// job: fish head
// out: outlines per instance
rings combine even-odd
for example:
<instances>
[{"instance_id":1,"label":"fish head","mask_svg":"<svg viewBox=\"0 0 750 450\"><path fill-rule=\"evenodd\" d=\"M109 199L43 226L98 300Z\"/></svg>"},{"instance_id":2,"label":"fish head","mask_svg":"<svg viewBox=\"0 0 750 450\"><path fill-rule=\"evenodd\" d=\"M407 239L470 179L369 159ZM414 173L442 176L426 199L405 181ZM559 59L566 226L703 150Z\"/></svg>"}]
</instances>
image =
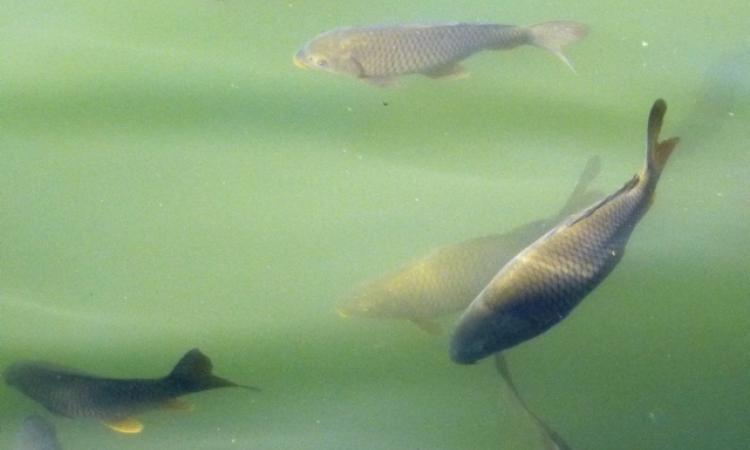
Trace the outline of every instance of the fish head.
<instances>
[{"instance_id":1,"label":"fish head","mask_svg":"<svg viewBox=\"0 0 750 450\"><path fill-rule=\"evenodd\" d=\"M4 370L2 376L6 384L10 386L18 386L22 384L26 378L28 378L30 374L29 368L24 364L17 363L12 365Z\"/></svg>"},{"instance_id":2,"label":"fish head","mask_svg":"<svg viewBox=\"0 0 750 450\"><path fill-rule=\"evenodd\" d=\"M339 316L343 318L356 317L378 317L376 305L373 298L370 296L357 293L352 297L341 303L336 307L336 311Z\"/></svg>"},{"instance_id":3,"label":"fish head","mask_svg":"<svg viewBox=\"0 0 750 450\"><path fill-rule=\"evenodd\" d=\"M486 357L511 347L529 338L532 327L526 320L509 312L492 311L481 304L479 305L471 305L462 315L451 339L450 348L450 356L453 361L459 364L472 364Z\"/></svg>"},{"instance_id":4,"label":"fish head","mask_svg":"<svg viewBox=\"0 0 750 450\"><path fill-rule=\"evenodd\" d=\"M340 316L345 318L352 317L377 318L403 318L406 312L404 310L406 304L401 296L382 283L378 282L364 284L348 298L336 307L336 311Z\"/></svg>"},{"instance_id":5,"label":"fish head","mask_svg":"<svg viewBox=\"0 0 750 450\"><path fill-rule=\"evenodd\" d=\"M294 55L293 60L294 65L302 69L312 69L335 73L343 73L358 76L362 76L362 68L352 56L350 40L341 37L339 33L328 33L320 36L307 43L305 46Z\"/></svg>"}]
</instances>

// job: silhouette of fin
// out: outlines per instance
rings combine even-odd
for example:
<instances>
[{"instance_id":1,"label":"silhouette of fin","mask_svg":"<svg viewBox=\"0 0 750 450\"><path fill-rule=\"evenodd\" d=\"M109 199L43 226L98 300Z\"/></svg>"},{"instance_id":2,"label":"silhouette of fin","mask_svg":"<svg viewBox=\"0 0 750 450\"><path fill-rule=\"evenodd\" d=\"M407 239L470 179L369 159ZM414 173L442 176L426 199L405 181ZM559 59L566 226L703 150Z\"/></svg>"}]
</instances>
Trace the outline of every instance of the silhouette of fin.
<instances>
[{"instance_id":1,"label":"silhouette of fin","mask_svg":"<svg viewBox=\"0 0 750 450\"><path fill-rule=\"evenodd\" d=\"M212 364L209 358L198 349L194 348L186 353L175 366L167 378L171 382L178 384L184 393L196 392L204 390L225 387L241 387L253 390L259 390L258 388L240 385L212 374Z\"/></svg>"}]
</instances>

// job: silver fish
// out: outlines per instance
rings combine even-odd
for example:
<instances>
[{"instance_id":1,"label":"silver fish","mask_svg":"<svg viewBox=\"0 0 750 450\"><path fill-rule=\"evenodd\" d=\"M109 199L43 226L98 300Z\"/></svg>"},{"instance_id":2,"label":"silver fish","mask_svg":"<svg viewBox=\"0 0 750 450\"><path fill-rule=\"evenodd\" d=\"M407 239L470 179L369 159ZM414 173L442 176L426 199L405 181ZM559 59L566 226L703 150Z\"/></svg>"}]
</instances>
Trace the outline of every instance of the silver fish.
<instances>
[{"instance_id":1,"label":"silver fish","mask_svg":"<svg viewBox=\"0 0 750 450\"><path fill-rule=\"evenodd\" d=\"M598 194L587 190L590 183L599 172L599 157L594 157L588 162L567 202L556 216L522 225L506 233L486 236L443 247L401 269L361 286L344 302L336 310L343 318L352 316L385 319L404 319L412 322L431 334L440 334L440 326L433 320L443 315L464 310L501 267L522 249L532 242L557 222L597 198Z\"/></svg>"},{"instance_id":2,"label":"silver fish","mask_svg":"<svg viewBox=\"0 0 750 450\"><path fill-rule=\"evenodd\" d=\"M396 76L418 73L435 78L462 75L464 71L459 62L482 50L506 50L522 45L532 45L549 50L573 70L572 64L562 52L564 47L585 37L588 30L587 26L579 23L566 21L552 21L526 27L485 23L412 24L407 25L340 28L320 34L307 43L293 58L294 64L299 67L346 74L379 85L391 85Z\"/></svg>"},{"instance_id":3,"label":"silver fish","mask_svg":"<svg viewBox=\"0 0 750 450\"><path fill-rule=\"evenodd\" d=\"M15 445L12 450L61 450L62 448L59 442L54 425L37 415L31 415L25 418L16 436Z\"/></svg>"},{"instance_id":4,"label":"silver fish","mask_svg":"<svg viewBox=\"0 0 750 450\"><path fill-rule=\"evenodd\" d=\"M650 207L658 180L669 157L678 142L678 137L658 142L666 107L665 101L659 99L653 104L648 121L646 159L644 168L620 189L601 201L562 222L517 255L504 266L461 315L451 340L450 357L457 363L470 364L489 355L506 349L539 335L566 317L583 298L605 279L622 258L626 244L634 228Z\"/></svg>"}]
</instances>

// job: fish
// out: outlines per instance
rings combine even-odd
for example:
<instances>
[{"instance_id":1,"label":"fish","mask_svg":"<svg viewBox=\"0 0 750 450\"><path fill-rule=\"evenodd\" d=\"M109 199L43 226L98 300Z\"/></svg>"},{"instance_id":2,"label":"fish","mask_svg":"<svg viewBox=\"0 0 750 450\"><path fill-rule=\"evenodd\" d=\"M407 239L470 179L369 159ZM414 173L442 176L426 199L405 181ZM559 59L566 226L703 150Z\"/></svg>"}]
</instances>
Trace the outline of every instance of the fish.
<instances>
[{"instance_id":1,"label":"fish","mask_svg":"<svg viewBox=\"0 0 750 450\"><path fill-rule=\"evenodd\" d=\"M651 206L656 186L668 159L679 141L676 137L659 142L659 137L667 107L663 99L658 99L651 108L648 120L645 164L637 174L617 191L581 212L571 216L545 234L510 260L492 279L460 316L450 341L450 358L458 364L471 364L487 356L510 348L541 334L565 318L581 300L604 280L621 260L632 231Z\"/></svg>"},{"instance_id":2,"label":"fish","mask_svg":"<svg viewBox=\"0 0 750 450\"><path fill-rule=\"evenodd\" d=\"M553 429L542 419L530 409L528 405L520 394L514 382L509 370L507 361L505 357L501 352L494 355L496 370L507 388L513 401L519 405L536 426L544 450L572 450L571 446Z\"/></svg>"},{"instance_id":3,"label":"fish","mask_svg":"<svg viewBox=\"0 0 750 450\"><path fill-rule=\"evenodd\" d=\"M68 369L44 362L18 362L4 370L3 377L8 385L41 404L52 413L71 418L94 418L100 420L109 428L120 433L140 433L144 425L133 416L155 408L176 409L190 409L190 405L178 398L187 394L223 387L239 387L258 391L256 387L240 385L212 374L212 363L208 357L196 348L187 352L178 362L167 376L159 378L116 379L102 377Z\"/></svg>"},{"instance_id":4,"label":"fish","mask_svg":"<svg viewBox=\"0 0 750 450\"><path fill-rule=\"evenodd\" d=\"M573 191L560 212L550 218L526 223L505 233L489 235L442 247L395 271L360 286L344 301L337 306L336 311L341 317L359 317L383 319L401 319L410 321L429 334L438 335L443 331L435 319L444 315L464 310L504 264L558 221L599 197L599 193L588 190L589 185L599 172L601 163L598 157L593 157L587 163Z\"/></svg>"},{"instance_id":5,"label":"fish","mask_svg":"<svg viewBox=\"0 0 750 450\"><path fill-rule=\"evenodd\" d=\"M320 34L305 44L293 57L293 63L298 67L348 75L377 85L388 86L399 76L417 73L433 78L456 77L466 76L466 71L459 63L477 52L485 50L507 50L523 45L531 45L548 50L574 71L573 65L563 53L563 48L584 38L588 32L588 27L581 23L569 21L552 21L526 27L488 23L409 24L338 28Z\"/></svg>"},{"instance_id":6,"label":"fish","mask_svg":"<svg viewBox=\"0 0 750 450\"><path fill-rule=\"evenodd\" d=\"M26 417L23 421L16 435L14 450L61 450L62 448L57 436L56 430L53 424L36 414L33 414Z\"/></svg>"}]
</instances>

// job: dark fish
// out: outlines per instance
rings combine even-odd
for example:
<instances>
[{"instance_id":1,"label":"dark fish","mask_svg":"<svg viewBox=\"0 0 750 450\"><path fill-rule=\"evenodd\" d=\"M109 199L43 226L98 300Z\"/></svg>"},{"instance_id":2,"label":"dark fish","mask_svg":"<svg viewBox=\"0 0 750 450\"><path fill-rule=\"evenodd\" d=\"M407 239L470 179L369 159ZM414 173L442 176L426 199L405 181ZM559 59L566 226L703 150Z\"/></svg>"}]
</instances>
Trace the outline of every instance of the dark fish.
<instances>
[{"instance_id":1,"label":"dark fish","mask_svg":"<svg viewBox=\"0 0 750 450\"><path fill-rule=\"evenodd\" d=\"M57 437L55 427L48 421L37 415L31 415L25 418L16 436L15 445L12 450L61 450L62 448Z\"/></svg>"},{"instance_id":2,"label":"dark fish","mask_svg":"<svg viewBox=\"0 0 750 450\"><path fill-rule=\"evenodd\" d=\"M507 386L515 402L520 406L535 424L539 432L544 450L572 450L572 448L564 441L560 435L530 409L527 404L518 391L513 381L505 358L502 354L498 353L495 357L496 370Z\"/></svg>"},{"instance_id":3,"label":"dark fish","mask_svg":"<svg viewBox=\"0 0 750 450\"><path fill-rule=\"evenodd\" d=\"M416 24L335 29L321 34L309 41L293 58L294 64L301 68L310 68L345 74L380 85L390 84L396 76L414 73L419 73L435 78L460 75L464 70L458 63L478 51L511 49L521 45L532 45L549 50L572 69L572 65L562 52L564 47L581 39L587 34L587 27L580 23L564 21L553 21L525 27L487 23Z\"/></svg>"},{"instance_id":4,"label":"dark fish","mask_svg":"<svg viewBox=\"0 0 750 450\"><path fill-rule=\"evenodd\" d=\"M491 354L514 346L542 333L566 317L576 305L612 271L621 259L631 232L649 208L660 174L679 139L673 138L659 143L658 139L666 109L666 103L660 99L652 107L648 122L646 160L644 168L620 189L608 197L566 220L540 238L509 261L472 302L460 318L451 342L450 357L457 363L470 364Z\"/></svg>"},{"instance_id":5,"label":"dark fish","mask_svg":"<svg viewBox=\"0 0 750 450\"><path fill-rule=\"evenodd\" d=\"M337 312L343 317L363 317L385 319L404 319L412 322L431 334L439 334L440 326L433 320L443 315L463 310L489 282L501 267L520 251L531 243L555 223L592 201L595 196L586 188L599 172L599 158L589 160L575 188L565 205L556 216L522 225L506 233L486 236L443 247L395 272L361 286L347 300L337 307Z\"/></svg>"},{"instance_id":6,"label":"dark fish","mask_svg":"<svg viewBox=\"0 0 750 450\"><path fill-rule=\"evenodd\" d=\"M177 398L183 395L221 387L241 387L257 390L257 388L242 386L213 375L211 360L196 348L186 353L167 376L154 379L116 379L99 377L39 362L23 362L12 365L3 374L6 383L44 406L51 412L68 417L86 417L100 419L113 430L124 433L139 433L144 426L132 416L157 407L187 409L187 405Z\"/></svg>"}]
</instances>

